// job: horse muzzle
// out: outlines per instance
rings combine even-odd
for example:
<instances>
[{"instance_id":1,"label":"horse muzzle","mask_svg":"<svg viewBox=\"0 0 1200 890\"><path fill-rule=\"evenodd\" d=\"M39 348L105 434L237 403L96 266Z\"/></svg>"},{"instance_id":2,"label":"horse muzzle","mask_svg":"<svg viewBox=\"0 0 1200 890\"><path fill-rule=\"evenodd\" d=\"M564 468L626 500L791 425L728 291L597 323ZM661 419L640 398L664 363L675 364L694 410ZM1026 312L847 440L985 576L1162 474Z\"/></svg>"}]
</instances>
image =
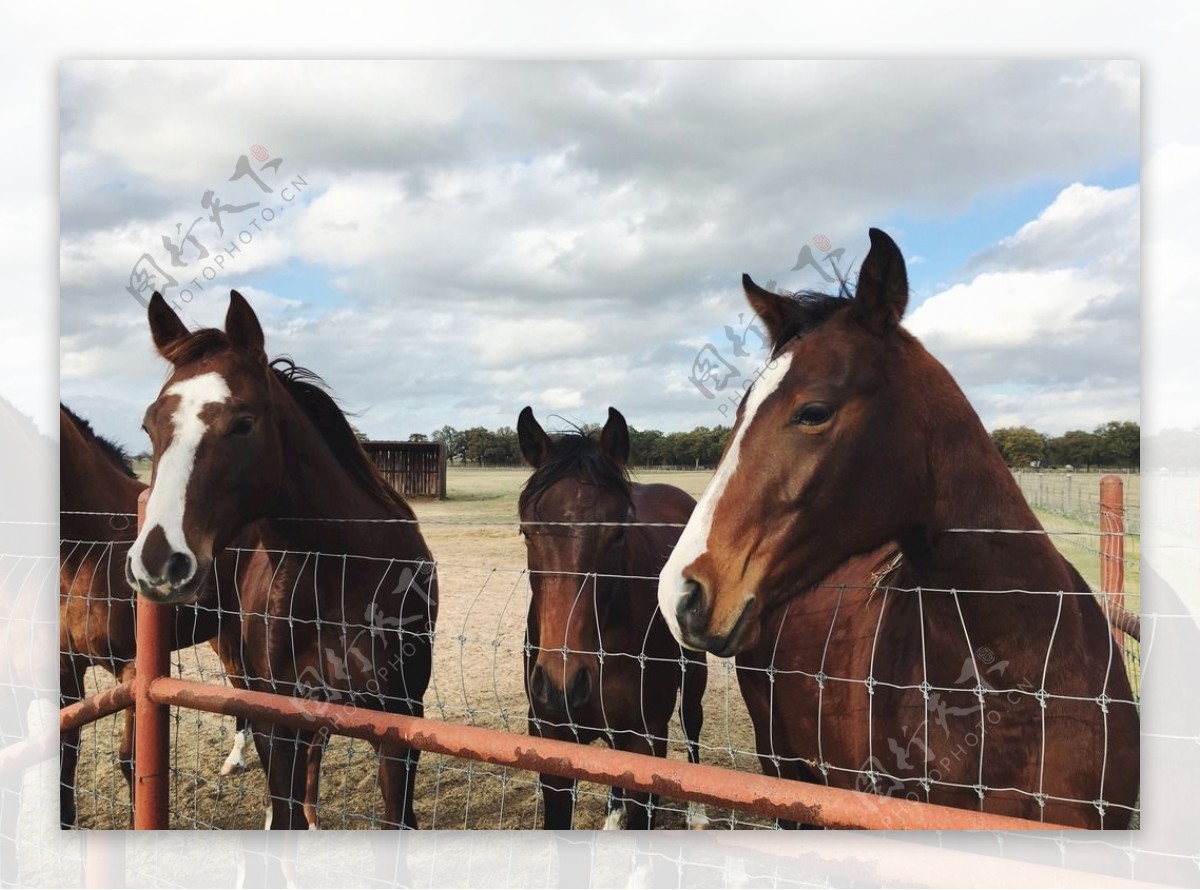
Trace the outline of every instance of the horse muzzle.
<instances>
[{"instance_id":1,"label":"horse muzzle","mask_svg":"<svg viewBox=\"0 0 1200 890\"><path fill-rule=\"evenodd\" d=\"M535 715L544 719L557 721L574 716L578 717L591 699L592 681L590 670L580 665L561 686L553 680L541 664L535 664L529 682L530 701Z\"/></svg>"},{"instance_id":2,"label":"horse muzzle","mask_svg":"<svg viewBox=\"0 0 1200 890\"><path fill-rule=\"evenodd\" d=\"M675 604L675 616L681 643L689 648L707 651L719 657L729 657L751 646L758 638L758 605L756 596L750 595L742 600L740 607L724 610L726 619L717 627L712 626L717 619L714 598L702 583L695 579L685 579L681 592Z\"/></svg>"},{"instance_id":3,"label":"horse muzzle","mask_svg":"<svg viewBox=\"0 0 1200 890\"><path fill-rule=\"evenodd\" d=\"M135 571L132 556L127 557L125 569L127 583L144 598L157 604L174 605L193 603L197 601L204 587L210 569L208 565L198 566L192 557L181 553L173 553L167 560L160 572L150 573L143 564L141 572Z\"/></svg>"}]
</instances>

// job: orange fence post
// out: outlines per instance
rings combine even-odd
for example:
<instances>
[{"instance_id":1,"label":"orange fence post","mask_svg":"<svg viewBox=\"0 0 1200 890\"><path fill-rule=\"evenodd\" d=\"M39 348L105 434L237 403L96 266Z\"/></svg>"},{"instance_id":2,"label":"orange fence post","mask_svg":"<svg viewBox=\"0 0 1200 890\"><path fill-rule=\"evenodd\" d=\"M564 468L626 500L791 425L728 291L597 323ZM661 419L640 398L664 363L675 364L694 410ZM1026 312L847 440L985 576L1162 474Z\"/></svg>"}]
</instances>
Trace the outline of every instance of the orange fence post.
<instances>
[{"instance_id":1,"label":"orange fence post","mask_svg":"<svg viewBox=\"0 0 1200 890\"><path fill-rule=\"evenodd\" d=\"M1119 476L1110 473L1100 480L1100 554L1101 589L1106 599L1107 606L1115 606L1114 612L1119 616L1124 608L1124 517L1123 482ZM1114 625L1113 632L1119 645L1124 646L1125 632Z\"/></svg>"},{"instance_id":2,"label":"orange fence post","mask_svg":"<svg viewBox=\"0 0 1200 890\"><path fill-rule=\"evenodd\" d=\"M167 829L168 825L169 777L169 708L155 703L150 696L150 686L154 680L169 676L170 636L173 631L172 607L152 603L138 595L136 610L135 751L134 828L141 830ZM140 494L138 505L138 528L140 532L144 519L149 489Z\"/></svg>"}]
</instances>

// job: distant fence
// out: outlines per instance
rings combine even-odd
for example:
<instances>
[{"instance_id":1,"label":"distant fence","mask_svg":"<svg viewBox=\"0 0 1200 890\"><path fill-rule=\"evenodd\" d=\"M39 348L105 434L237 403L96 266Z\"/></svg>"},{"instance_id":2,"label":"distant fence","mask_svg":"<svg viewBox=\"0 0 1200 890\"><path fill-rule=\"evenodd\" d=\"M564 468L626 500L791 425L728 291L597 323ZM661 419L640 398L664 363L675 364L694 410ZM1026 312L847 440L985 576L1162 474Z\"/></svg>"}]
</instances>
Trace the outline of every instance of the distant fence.
<instances>
[{"instance_id":1,"label":"distant fence","mask_svg":"<svg viewBox=\"0 0 1200 890\"><path fill-rule=\"evenodd\" d=\"M1035 508L1078 520L1092 526L1099 525L1101 513L1101 485L1103 480L1112 477L1121 479L1124 495L1123 511L1126 531L1131 534L1140 535L1140 473L1112 473L1108 474L1074 471L1039 471L1019 470L1013 473L1028 503Z\"/></svg>"},{"instance_id":2,"label":"distant fence","mask_svg":"<svg viewBox=\"0 0 1200 890\"><path fill-rule=\"evenodd\" d=\"M446 451L444 443L436 442L383 441L367 441L362 443L364 449L396 491L406 496L422 496L446 499Z\"/></svg>"}]
</instances>

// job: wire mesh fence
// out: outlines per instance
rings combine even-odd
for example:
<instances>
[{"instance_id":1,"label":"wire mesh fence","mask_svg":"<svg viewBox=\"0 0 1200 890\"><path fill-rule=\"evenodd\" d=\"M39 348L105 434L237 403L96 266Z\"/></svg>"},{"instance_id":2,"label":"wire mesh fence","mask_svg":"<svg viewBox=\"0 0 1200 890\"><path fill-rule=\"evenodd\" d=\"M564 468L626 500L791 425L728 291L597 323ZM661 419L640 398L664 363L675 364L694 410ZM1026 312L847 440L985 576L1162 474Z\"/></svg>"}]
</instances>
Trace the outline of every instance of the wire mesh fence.
<instances>
[{"instance_id":1,"label":"wire mesh fence","mask_svg":"<svg viewBox=\"0 0 1200 890\"><path fill-rule=\"evenodd\" d=\"M481 564L438 566L441 589L438 630L433 633L434 667L425 702L426 717L524 734L529 710L522 679L522 660L527 650L524 636L530 593L528 570ZM238 739L234 718L175 708L171 711L172 828L262 828L266 788L253 744L245 747L246 770L223 776L220 769ZM433 828L527 828L541 826L537 776L442 755L425 755L418 772L416 800L420 825ZM378 826L381 820L377 754L367 742L333 736L322 759L320 811L322 828L362 828ZM132 806L117 755L123 730L123 715L115 715L90 724L83 732L77 782L80 828L117 828L129 826ZM752 736L737 687L733 663L717 664L707 700L709 733L701 742L704 761L746 769L756 768ZM301 681L303 693L331 701L347 700L336 691L339 665L371 659L371 642L384 631L369 606L358 624L344 623L339 630L348 644L339 654L329 653L328 687L320 689L314 676ZM230 684L230 677L211 646L202 645L178 650L172 657L172 675L201 682ZM581 827L599 827L604 821L608 789L582 782L576 793L576 821ZM687 802L661 801L658 816L661 827L685 827ZM110 672L93 670L87 673L85 694L92 695L116 683ZM666 737L672 756L685 757L679 717L673 719ZM715 824L760 826L767 823L731 812L711 814ZM276 621L272 616L228 612L217 615L222 625L255 620ZM299 558L356 559L326 554L295 554ZM234 679L261 684L270 678L245 676ZM289 634L307 622L291 617ZM409 583L417 584L422 566L415 566Z\"/></svg>"},{"instance_id":2,"label":"wire mesh fence","mask_svg":"<svg viewBox=\"0 0 1200 890\"><path fill-rule=\"evenodd\" d=\"M433 671L425 698L426 717L520 734L529 731L525 660L531 651L525 635L531 597L530 572L522 563L514 521L445 519L421 522L433 550L451 554L437 565L440 612L433 637ZM983 733L988 729L986 697L1038 696L1039 688L1007 682L978 651L965 647L961 682L940 686L882 681L873 674L835 676L784 664L753 665L708 657L709 676L699 748L701 762L758 773L763 755L778 764L781 758L757 739L741 684L753 673L780 689L792 681L832 697L838 685L872 691L891 685L895 691L924 697L928 711L917 736L895 739L897 750L873 751L862 761L835 763L820 755L797 758L823 778L875 793L903 795L914 788L912 774L889 767L918 751L931 752L928 733L948 711L977 720ZM221 768L239 740L234 718L173 707L171 714L171 828L262 828L267 789L254 744L244 745L245 769L224 775ZM429 828L541 828L543 809L536 774L448 756L426 754L417 770L415 804L419 825ZM333 735L328 741L321 761L318 811L322 828L372 828L383 822L378 753L366 742ZM116 715L93 723L83 731L76 785L80 828L125 828L130 824L131 806L119 756L124 717ZM325 661L326 670L292 691L322 700L355 700L338 682L340 666L372 660L372 642L384 633L412 634L424 632L382 625L369 605L359 622L345 621L337 630L343 642ZM233 676L210 645L178 649L172 658L172 675L207 683L264 684L271 677ZM581 781L573 794L574 827L602 827L607 819L609 788ZM289 636L316 629L322 618L246 614L210 608L222 627L255 620L286 623ZM710 828L773 828L774 821L727 809L709 808ZM659 800L657 827L685 828L690 816L687 801ZM850 597L935 597L952 591L906 590L885 584L850 592ZM602 642L598 651L580 652L547 643L539 648L566 657L579 654L647 663L646 652L605 652ZM1135 707L1140 666L1136 639L1125 637L1126 666L1135 698L1108 704ZM684 730L676 713L664 734L669 758L686 757ZM939 786L937 757L915 779L920 798ZM92 669L86 681L89 695L116 682L110 673ZM595 595L595 576L577 576L577 604ZM1090 533L1074 531L1049 534L1063 549ZM615 729L602 721L589 728L566 717L566 726L595 729L611 741ZM309 553L288 555L297 559L351 560L363 557ZM408 586L419 585L431 566L410 565ZM993 592L954 591L958 596L992 596ZM833 622L812 632L829 638ZM1056 592L1030 594L1062 598Z\"/></svg>"}]
</instances>

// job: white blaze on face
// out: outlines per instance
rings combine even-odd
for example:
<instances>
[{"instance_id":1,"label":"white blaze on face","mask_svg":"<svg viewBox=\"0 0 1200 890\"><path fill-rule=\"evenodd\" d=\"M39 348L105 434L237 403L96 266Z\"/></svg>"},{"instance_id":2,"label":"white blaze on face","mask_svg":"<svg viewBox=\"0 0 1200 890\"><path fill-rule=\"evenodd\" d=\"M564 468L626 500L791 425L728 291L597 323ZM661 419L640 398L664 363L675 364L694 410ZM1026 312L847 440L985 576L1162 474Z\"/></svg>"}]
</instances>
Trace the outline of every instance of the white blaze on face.
<instances>
[{"instance_id":1,"label":"white blaze on face","mask_svg":"<svg viewBox=\"0 0 1200 890\"><path fill-rule=\"evenodd\" d=\"M206 405L226 403L230 396L230 391L224 378L218 372L209 372L178 382L167 389L165 395L178 397L179 401L172 416L173 437L158 461L153 489L147 504L144 525L130 551L130 564L135 578L151 586L161 581L143 565L142 550L149 532L156 527L161 527L172 552L188 555L195 566L197 560L187 544L183 527L186 505L186 494L194 466L196 451L208 428L200 416Z\"/></svg>"},{"instance_id":2,"label":"white blaze on face","mask_svg":"<svg viewBox=\"0 0 1200 890\"><path fill-rule=\"evenodd\" d=\"M677 603L683 595L685 579L684 570L708 550L708 541L715 512L729 482L738 467L742 440L753 422L757 411L769 396L776 391L787 373L791 360L791 353L786 353L770 363L751 388L745 402L740 425L721 463L698 503L660 575L658 594L660 609L674 637L684 645L676 614Z\"/></svg>"}]
</instances>

